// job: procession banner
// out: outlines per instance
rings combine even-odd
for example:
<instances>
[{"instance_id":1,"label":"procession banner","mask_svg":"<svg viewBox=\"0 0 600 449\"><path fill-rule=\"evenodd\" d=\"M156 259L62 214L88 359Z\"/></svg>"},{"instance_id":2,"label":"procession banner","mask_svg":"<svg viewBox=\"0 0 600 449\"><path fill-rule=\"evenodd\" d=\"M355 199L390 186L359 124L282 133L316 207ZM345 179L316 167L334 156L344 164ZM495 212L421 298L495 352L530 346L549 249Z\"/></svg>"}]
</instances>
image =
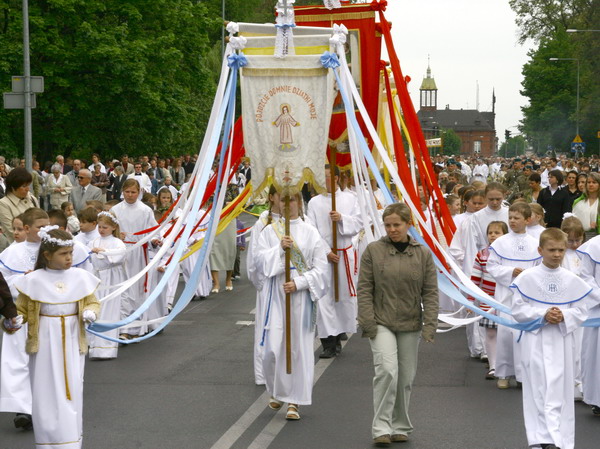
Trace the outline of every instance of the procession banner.
<instances>
[{"instance_id":1,"label":"procession banner","mask_svg":"<svg viewBox=\"0 0 600 449\"><path fill-rule=\"evenodd\" d=\"M248 64L241 70L242 116L245 151L252 161L252 178L254 191L259 191L272 182L279 191L285 186L290 187L292 192L300 191L305 181L310 181L319 192L325 189L324 166L334 94L333 75L320 64L319 55L300 55L277 58L271 56L247 55Z\"/></svg>"}]
</instances>

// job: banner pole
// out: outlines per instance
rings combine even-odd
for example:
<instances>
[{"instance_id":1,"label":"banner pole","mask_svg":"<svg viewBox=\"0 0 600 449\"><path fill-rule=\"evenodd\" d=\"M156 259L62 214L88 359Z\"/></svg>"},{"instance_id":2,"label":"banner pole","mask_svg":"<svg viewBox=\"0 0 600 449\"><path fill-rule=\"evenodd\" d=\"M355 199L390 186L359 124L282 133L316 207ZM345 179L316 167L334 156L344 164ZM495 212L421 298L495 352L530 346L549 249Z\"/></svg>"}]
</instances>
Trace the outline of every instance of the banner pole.
<instances>
[{"instance_id":1,"label":"banner pole","mask_svg":"<svg viewBox=\"0 0 600 449\"><path fill-rule=\"evenodd\" d=\"M291 338L291 293L286 293L285 304L286 326L285 330L286 346L286 373L291 375L292 371ZM285 189L285 196L284 214L285 222L285 236L290 237L290 199L289 190ZM285 283L290 282L291 278L290 261L290 248L285 248Z\"/></svg>"},{"instance_id":2,"label":"banner pole","mask_svg":"<svg viewBox=\"0 0 600 449\"><path fill-rule=\"evenodd\" d=\"M336 212L336 194L337 186L335 178L336 174L336 158L337 150L335 146L331 147L330 176L330 183L331 197L332 211ZM334 296L335 302L339 302L339 283L338 266L334 262L333 267L333 278ZM337 231L338 229L336 221L332 221L332 251L334 255L338 255Z\"/></svg>"}]
</instances>

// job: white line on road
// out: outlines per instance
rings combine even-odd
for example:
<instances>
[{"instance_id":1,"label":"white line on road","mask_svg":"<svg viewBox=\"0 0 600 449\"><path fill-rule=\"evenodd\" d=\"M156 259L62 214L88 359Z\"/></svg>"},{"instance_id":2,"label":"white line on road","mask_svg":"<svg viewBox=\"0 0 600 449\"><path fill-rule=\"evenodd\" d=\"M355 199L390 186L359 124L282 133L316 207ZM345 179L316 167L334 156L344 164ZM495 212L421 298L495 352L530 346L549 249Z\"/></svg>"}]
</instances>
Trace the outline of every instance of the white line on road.
<instances>
[{"instance_id":1,"label":"white line on road","mask_svg":"<svg viewBox=\"0 0 600 449\"><path fill-rule=\"evenodd\" d=\"M254 321L238 321L234 324L239 325L249 326L254 325Z\"/></svg>"},{"instance_id":2,"label":"white line on road","mask_svg":"<svg viewBox=\"0 0 600 449\"><path fill-rule=\"evenodd\" d=\"M248 409L222 436L210 449L230 449L242 435L262 413L267 406L269 394L265 391ZM254 440L247 449L265 449L270 445L286 424L284 407L282 407ZM334 359L320 359L315 366L314 381L313 386L317 382L324 372L330 366ZM315 339L314 349L316 350L320 344L319 339ZM346 345L353 334L348 334L348 341L342 342L342 346Z\"/></svg>"}]
</instances>

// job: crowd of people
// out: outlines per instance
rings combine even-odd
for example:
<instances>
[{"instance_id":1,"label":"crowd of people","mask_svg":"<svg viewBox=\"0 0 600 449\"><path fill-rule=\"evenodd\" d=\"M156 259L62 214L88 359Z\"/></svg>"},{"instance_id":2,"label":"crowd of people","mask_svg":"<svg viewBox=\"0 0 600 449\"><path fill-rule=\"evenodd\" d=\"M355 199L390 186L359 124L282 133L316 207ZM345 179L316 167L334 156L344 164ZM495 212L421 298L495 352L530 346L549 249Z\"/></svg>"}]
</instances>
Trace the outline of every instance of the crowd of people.
<instances>
[{"instance_id":1,"label":"crowd of people","mask_svg":"<svg viewBox=\"0 0 600 449\"><path fill-rule=\"evenodd\" d=\"M0 411L16 413L14 423L18 429L34 429L36 444L40 447L82 447L83 367L86 353L93 360L115 359L118 355L119 341L130 340L155 330L173 306L180 275L187 281L198 259L196 252L176 267L159 297L133 325L104 333L110 340L86 332L86 325L98 319L108 322L118 322L139 308L160 281L171 261L174 248L169 248L151 270L121 294L111 295L119 286L144 269L158 254L169 227L146 244L137 243L171 212L177 199L186 193L196 160L188 156L168 160L144 157L132 162L126 155L119 161L102 162L95 154L89 164L59 156L41 172L35 160L32 173L24 168L24 160L0 161L0 289L3 336L0 366ZM236 266L236 242L243 247L243 238L236 238L236 221L232 232L219 235L223 245L233 245L235 250L226 252L217 245L211 254L211 260L219 260L219 267L232 274ZM193 299L199 300L219 291L211 279L210 263L201 274ZM251 174L246 161L228 189L226 201L232 201ZM186 243L188 248L204 237L204 226L198 226ZM231 281L236 278L228 273L227 290L232 289ZM237 227L244 227L238 219Z\"/></svg>"},{"instance_id":2,"label":"crowd of people","mask_svg":"<svg viewBox=\"0 0 600 449\"><path fill-rule=\"evenodd\" d=\"M562 157L464 160L460 158L437 156L434 161L438 181L457 228L448 249L450 255L472 281L501 305L490 305L480 298L469 297L487 316L467 327L467 344L470 356L487 362L486 379L495 379L498 388L522 387L525 425L530 448L574 448L574 400L582 400L591 406L593 415L600 416L600 385L596 373L600 367L599 332L597 327L581 327L586 318L600 318L598 253L600 249L598 192L600 179L598 158L575 160ZM452 312L458 309L451 299L440 294L441 311ZM524 328L513 328L519 323L528 325ZM421 202L427 208L428 200Z\"/></svg>"},{"instance_id":3,"label":"crowd of people","mask_svg":"<svg viewBox=\"0 0 600 449\"><path fill-rule=\"evenodd\" d=\"M381 216L371 221L361 211L351 175L325 166L326 192L318 194L308 187L284 200L273 187L268 193L268 206L250 230L249 243L235 236L243 224L233 221L216 239L208 266L197 286L195 300L220 292L219 272L226 271L225 290L232 290L241 251L247 249L247 276L257 289L254 352L254 381L269 392L268 407L277 411L286 405L286 420L300 420L300 407L311 404L314 373L313 341L318 336L322 344L319 358L335 358L342 352L343 341L360 328L372 347L374 370L374 417L371 430L374 443L381 446L407 441L413 429L408 412L420 341L434 342L439 312L463 312L437 285L437 271L431 252L409 234L414 212L401 202L386 206L382 192L374 186L374 199ZM33 174L21 167L22 161L0 161L3 197L0 201L0 222L5 248L0 254L0 312L5 317L0 378L0 411L16 413L15 427L33 428L38 445L81 447L82 368L88 348L90 360L117 358L118 342L85 335L85 323L99 319L113 323L135 311L161 279L173 253L168 251L154 269L123 293L103 302L116 286L144 269L160 247L163 235L143 245L137 244L171 209L178 196L186 194L195 160L187 156L170 161L157 158L103 162L95 154L90 164L58 157L41 172L35 163ZM588 317L599 318L600 238L594 238L598 231L599 159L572 161L566 158L471 160L439 156L434 159L436 176L457 229L451 241L442 242L463 273L497 302L475 294L467 298L486 316L467 325L468 354L487 363L485 376L503 390L522 383L526 431L531 448L574 448L574 399L583 399L600 416L600 384L595 373L600 369L599 328L580 326ZM105 334L126 341L156 329L156 319L170 313L180 274L188 280L196 261L192 256L178 266L160 297L137 324ZM243 161L227 190L226 201L232 201L251 178L250 161ZM429 197L420 199L429 227L439 226ZM368 243L365 228L378 226L384 237ZM187 243L190 247L205 235L201 224ZM64 419L47 419L49 400ZM286 325L291 327L292 351L286 351ZM290 322L286 316L286 297L290 297ZM525 325L524 337L513 328ZM71 342L57 349L57 341Z\"/></svg>"}]
</instances>

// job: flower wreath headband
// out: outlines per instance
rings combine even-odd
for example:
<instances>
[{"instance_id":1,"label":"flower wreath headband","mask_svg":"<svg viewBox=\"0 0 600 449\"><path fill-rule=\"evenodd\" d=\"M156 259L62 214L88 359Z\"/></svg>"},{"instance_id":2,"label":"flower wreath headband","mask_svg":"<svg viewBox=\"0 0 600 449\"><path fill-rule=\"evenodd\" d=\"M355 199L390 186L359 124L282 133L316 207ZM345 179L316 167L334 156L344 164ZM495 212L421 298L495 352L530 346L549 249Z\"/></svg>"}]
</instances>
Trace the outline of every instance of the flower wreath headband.
<instances>
[{"instance_id":1,"label":"flower wreath headband","mask_svg":"<svg viewBox=\"0 0 600 449\"><path fill-rule=\"evenodd\" d=\"M98 216L105 216L110 218L112 222L118 226L120 225L119 221L116 216L111 213L107 211L103 211L98 213Z\"/></svg>"},{"instance_id":2,"label":"flower wreath headband","mask_svg":"<svg viewBox=\"0 0 600 449\"><path fill-rule=\"evenodd\" d=\"M54 230L59 229L59 226L55 225L48 226L42 227L38 233L38 235L42 240L44 242L50 243L59 246L73 246L75 242L71 239L65 240L49 236L49 232Z\"/></svg>"}]
</instances>

